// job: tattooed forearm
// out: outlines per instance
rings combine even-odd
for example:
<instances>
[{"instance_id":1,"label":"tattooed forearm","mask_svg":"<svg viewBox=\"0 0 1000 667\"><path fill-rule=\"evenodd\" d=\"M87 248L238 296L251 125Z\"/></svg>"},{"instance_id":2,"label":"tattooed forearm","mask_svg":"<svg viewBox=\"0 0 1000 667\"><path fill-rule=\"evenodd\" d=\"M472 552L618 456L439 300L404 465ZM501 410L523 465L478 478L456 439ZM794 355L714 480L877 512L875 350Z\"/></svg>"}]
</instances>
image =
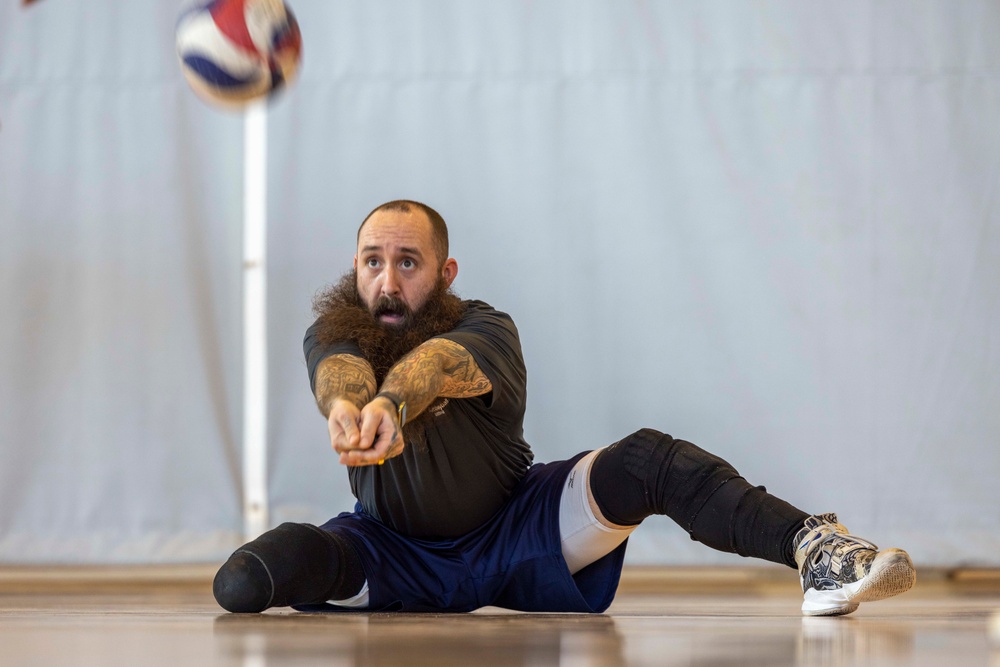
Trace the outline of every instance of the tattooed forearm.
<instances>
[{"instance_id":1,"label":"tattooed forearm","mask_svg":"<svg viewBox=\"0 0 1000 667\"><path fill-rule=\"evenodd\" d=\"M411 418L421 412L437 397L466 398L483 395L492 390L492 384L466 349L453 341L435 338L423 343L400 360L388 373L380 390L394 393L405 398Z\"/></svg>"},{"instance_id":2,"label":"tattooed forearm","mask_svg":"<svg viewBox=\"0 0 1000 667\"><path fill-rule=\"evenodd\" d=\"M324 359L317 370L315 382L315 394L317 405L324 416L328 416L332 403L337 399L344 399L350 401L360 408L369 402L375 395L376 383L374 373L369 363L363 359L352 355L338 354Z\"/></svg>"}]
</instances>

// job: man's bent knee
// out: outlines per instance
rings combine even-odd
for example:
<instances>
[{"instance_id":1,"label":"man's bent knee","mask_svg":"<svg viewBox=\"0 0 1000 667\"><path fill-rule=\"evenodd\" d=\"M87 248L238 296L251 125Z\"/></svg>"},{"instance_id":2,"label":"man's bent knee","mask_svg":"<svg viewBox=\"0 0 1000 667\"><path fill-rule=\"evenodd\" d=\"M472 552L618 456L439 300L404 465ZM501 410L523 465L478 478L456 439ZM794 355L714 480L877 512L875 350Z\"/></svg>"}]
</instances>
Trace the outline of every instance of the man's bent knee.
<instances>
[{"instance_id":1,"label":"man's bent knee","mask_svg":"<svg viewBox=\"0 0 1000 667\"><path fill-rule=\"evenodd\" d=\"M645 428L634 433L602 451L592 465L591 486L595 500L608 519L626 525L638 523L651 514L670 515L690 532L692 523L706 501L723 483L739 475L730 464L689 442L677 439L653 429Z\"/></svg>"}]
</instances>

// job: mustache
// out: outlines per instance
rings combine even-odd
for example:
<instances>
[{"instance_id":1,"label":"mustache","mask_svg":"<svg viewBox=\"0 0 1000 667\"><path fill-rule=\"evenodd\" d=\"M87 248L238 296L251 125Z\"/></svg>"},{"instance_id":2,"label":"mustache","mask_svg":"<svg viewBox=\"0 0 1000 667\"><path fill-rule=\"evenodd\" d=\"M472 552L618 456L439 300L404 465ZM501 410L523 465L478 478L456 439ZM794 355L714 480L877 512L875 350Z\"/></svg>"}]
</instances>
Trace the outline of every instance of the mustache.
<instances>
[{"instance_id":1,"label":"mustache","mask_svg":"<svg viewBox=\"0 0 1000 667\"><path fill-rule=\"evenodd\" d=\"M376 319L383 315L395 315L402 316L404 323L408 323L412 321L413 311L399 298L383 295L378 298L372 309L372 314Z\"/></svg>"}]
</instances>

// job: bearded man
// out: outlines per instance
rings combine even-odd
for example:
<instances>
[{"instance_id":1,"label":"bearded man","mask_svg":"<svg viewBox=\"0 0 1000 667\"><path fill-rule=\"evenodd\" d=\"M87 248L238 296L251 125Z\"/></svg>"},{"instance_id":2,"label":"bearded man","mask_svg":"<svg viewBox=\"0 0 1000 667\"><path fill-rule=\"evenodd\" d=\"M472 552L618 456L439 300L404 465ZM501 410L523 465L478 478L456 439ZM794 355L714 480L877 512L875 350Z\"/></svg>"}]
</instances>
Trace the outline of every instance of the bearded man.
<instances>
[{"instance_id":1,"label":"bearded man","mask_svg":"<svg viewBox=\"0 0 1000 667\"><path fill-rule=\"evenodd\" d=\"M480 301L462 301L450 291L459 266L448 254L448 230L439 213L419 202L400 200L380 205L361 222L353 271L315 301L318 318L306 333L304 347L316 404L327 419L332 447L347 470L357 506L321 525L285 523L238 549L217 573L213 590L220 605L231 612L257 612L280 605L302 610L469 611L489 604L524 611L603 612L614 599L629 534L650 515L667 515L708 547L785 564L800 571L806 615L837 615L853 612L860 603L882 599L909 590L916 575L906 551L879 548L848 533L833 514L810 515L748 483L730 464L688 442L645 428L607 447L548 464L533 464L533 452L523 437L526 373L516 327L509 316Z\"/></svg>"}]
</instances>

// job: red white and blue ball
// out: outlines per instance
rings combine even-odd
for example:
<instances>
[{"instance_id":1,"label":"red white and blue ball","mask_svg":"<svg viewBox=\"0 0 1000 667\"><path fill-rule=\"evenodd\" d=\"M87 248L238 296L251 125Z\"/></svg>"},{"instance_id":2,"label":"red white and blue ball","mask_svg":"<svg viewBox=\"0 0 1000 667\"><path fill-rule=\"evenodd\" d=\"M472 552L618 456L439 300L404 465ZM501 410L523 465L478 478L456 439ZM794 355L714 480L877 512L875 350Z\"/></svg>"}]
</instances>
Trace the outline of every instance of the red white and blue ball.
<instances>
[{"instance_id":1,"label":"red white and blue ball","mask_svg":"<svg viewBox=\"0 0 1000 667\"><path fill-rule=\"evenodd\" d=\"M183 73L195 92L208 101L226 107L241 107L254 100L270 97L287 85L295 76L301 60L301 36L298 25L289 7L281 0L216 0L209 2L201 2L185 10L178 20L176 31L176 45Z\"/></svg>"}]
</instances>

